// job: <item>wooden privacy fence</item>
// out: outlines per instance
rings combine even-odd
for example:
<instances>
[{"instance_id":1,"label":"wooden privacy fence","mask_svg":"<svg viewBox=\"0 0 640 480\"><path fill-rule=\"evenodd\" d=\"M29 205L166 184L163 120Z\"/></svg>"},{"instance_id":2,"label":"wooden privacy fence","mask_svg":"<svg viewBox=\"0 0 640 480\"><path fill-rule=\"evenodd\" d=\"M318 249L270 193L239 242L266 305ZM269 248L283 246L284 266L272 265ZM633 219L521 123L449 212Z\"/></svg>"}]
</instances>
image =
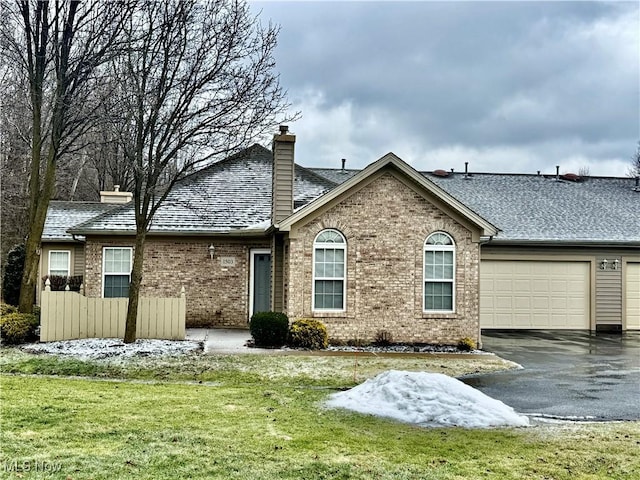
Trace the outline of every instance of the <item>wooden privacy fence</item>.
<instances>
[{"instance_id":1,"label":"wooden privacy fence","mask_svg":"<svg viewBox=\"0 0 640 480\"><path fill-rule=\"evenodd\" d=\"M124 338L128 298L102 298L86 297L76 292L66 291L52 291L46 286L41 297L41 319L40 342L87 338ZM136 338L171 339L185 339L186 302L184 286L178 298L140 298L138 308Z\"/></svg>"}]
</instances>

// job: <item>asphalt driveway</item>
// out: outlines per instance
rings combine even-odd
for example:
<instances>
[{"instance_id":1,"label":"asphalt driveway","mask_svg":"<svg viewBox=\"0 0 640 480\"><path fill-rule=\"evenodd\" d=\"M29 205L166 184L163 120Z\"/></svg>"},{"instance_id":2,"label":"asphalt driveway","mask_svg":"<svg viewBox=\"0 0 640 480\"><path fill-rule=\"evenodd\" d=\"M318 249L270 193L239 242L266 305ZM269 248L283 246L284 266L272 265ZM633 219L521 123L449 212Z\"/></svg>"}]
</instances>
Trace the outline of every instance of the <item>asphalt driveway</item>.
<instances>
[{"instance_id":1,"label":"asphalt driveway","mask_svg":"<svg viewBox=\"0 0 640 480\"><path fill-rule=\"evenodd\" d=\"M483 349L520 364L524 369L493 374L466 376L463 381L490 396L500 400L521 413L556 418L595 420L640 420L640 332L619 334L576 331L483 331Z\"/></svg>"}]
</instances>

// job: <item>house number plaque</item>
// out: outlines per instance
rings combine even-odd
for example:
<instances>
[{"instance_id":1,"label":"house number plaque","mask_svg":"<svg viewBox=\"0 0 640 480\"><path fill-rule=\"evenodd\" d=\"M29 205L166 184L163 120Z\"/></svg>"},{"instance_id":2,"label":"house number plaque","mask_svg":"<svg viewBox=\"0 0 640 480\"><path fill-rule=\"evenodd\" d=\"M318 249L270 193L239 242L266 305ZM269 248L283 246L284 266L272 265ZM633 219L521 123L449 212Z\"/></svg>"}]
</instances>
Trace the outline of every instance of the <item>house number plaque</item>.
<instances>
[{"instance_id":1,"label":"house number plaque","mask_svg":"<svg viewBox=\"0 0 640 480\"><path fill-rule=\"evenodd\" d=\"M220 263L221 267L235 267L236 263L236 258L234 257L220 257Z\"/></svg>"}]
</instances>

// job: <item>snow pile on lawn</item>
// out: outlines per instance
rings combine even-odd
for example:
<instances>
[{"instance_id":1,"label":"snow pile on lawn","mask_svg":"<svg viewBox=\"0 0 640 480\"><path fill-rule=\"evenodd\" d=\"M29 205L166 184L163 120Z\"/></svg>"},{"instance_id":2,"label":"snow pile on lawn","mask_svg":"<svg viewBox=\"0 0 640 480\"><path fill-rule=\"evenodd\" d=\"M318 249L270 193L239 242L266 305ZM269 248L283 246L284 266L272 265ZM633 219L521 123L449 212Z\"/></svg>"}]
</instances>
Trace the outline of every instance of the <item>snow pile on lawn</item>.
<instances>
[{"instance_id":1,"label":"snow pile on lawn","mask_svg":"<svg viewBox=\"0 0 640 480\"><path fill-rule=\"evenodd\" d=\"M23 346L22 350L31 353L54 354L83 359L96 359L116 357L124 358L140 356L170 356L181 355L199 351L203 348L201 342L185 340L179 341L148 339L139 339L132 343L126 345L121 339L113 338L101 339L88 339L70 340L31 344Z\"/></svg>"},{"instance_id":2,"label":"snow pile on lawn","mask_svg":"<svg viewBox=\"0 0 640 480\"><path fill-rule=\"evenodd\" d=\"M331 408L343 408L362 413L391 418L403 422L432 427L443 426L457 426L471 428L480 428L504 426L529 426L529 421L527 417L518 414L510 407L455 379L442 374L434 373L399 371L384 372L349 390L332 394L326 405Z\"/></svg>"}]
</instances>

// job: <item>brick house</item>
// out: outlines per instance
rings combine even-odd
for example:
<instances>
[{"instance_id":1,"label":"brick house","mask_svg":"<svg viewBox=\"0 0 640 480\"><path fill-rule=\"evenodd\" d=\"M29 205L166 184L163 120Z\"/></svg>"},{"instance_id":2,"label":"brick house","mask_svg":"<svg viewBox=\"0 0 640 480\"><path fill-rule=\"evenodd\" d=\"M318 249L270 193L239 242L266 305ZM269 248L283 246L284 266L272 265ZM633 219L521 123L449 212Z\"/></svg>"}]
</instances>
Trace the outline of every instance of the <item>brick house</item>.
<instances>
[{"instance_id":1,"label":"brick house","mask_svg":"<svg viewBox=\"0 0 640 480\"><path fill-rule=\"evenodd\" d=\"M246 327L252 312L267 310L285 311L291 319L310 317L324 321L333 339L372 339L380 332L390 332L395 342L454 343L464 336L479 340L480 328L640 328L640 197L631 179L593 178L585 182L538 175L457 174L440 171L421 174L391 152L362 170L304 168L294 163L295 138L284 126L274 138L272 152L258 144L181 180L154 217L145 253L142 293L148 296L175 296L182 286L187 290L187 326ZM130 204L111 205L105 202L122 199L123 192L104 192L104 204L52 202L43 236L42 275L56 271L82 275L87 296L126 296L132 260L134 220ZM599 214L617 221L603 226L594 214L578 216L586 200L598 202Z\"/></svg>"}]
</instances>

